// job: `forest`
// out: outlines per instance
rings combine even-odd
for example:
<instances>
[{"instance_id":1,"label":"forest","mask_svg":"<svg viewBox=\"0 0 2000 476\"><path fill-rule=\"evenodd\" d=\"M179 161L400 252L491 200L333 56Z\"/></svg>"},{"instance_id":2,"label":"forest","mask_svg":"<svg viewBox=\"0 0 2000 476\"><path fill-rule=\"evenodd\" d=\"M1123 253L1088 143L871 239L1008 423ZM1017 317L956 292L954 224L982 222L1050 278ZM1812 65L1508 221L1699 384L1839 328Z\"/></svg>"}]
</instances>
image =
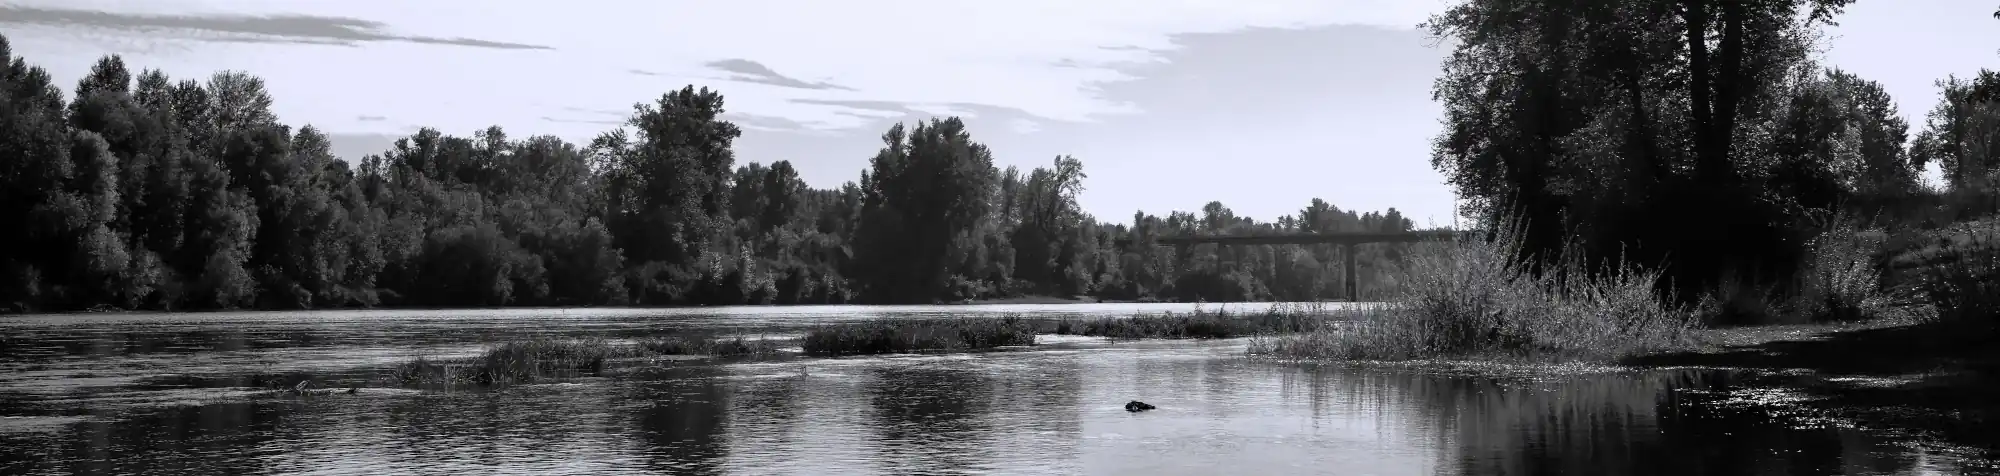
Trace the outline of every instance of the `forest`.
<instances>
[{"instance_id":1,"label":"forest","mask_svg":"<svg viewBox=\"0 0 2000 476\"><path fill-rule=\"evenodd\" d=\"M181 81L104 56L69 94L0 39L0 191L0 246L0 308L22 311L263 308L927 303L1037 296L1115 300L1223 301L1344 299L1340 252L1334 246L1152 246L1160 235L1412 230L1397 210L1361 213L1312 198L1298 213L1266 222L1238 216L1220 202L1160 216L1137 211L1128 223L1101 221L1077 206L1087 178L1081 159L1063 155L1030 170L1000 166L957 117L891 126L858 179L832 188L809 187L787 161L738 164L731 147L742 131L725 119L721 93L691 85L634 106L625 124L581 145L548 135L517 138L496 127L459 137L424 128L371 157L332 158L324 132L281 124L260 78L236 70ZM1575 257L1598 269L1614 262L1660 271L1662 298L1708 305L1716 322L1760 320L1775 312L1868 313L1894 302L1977 294L1995 281L1982 260L2000 260L1993 216L2000 206L2000 72L1944 77L1920 124L1911 124L1879 83L1818 61L1823 33L1853 0L1607 1L1467 0L1431 17L1422 28L1454 42L1433 88L1444 114L1431 163L1465 201L1478 229L1518 222L1521 257ZM1361 299L1397 292L1409 245L1360 246ZM1958 263L1954 277L1919 276L1943 260Z\"/></svg>"},{"instance_id":2,"label":"forest","mask_svg":"<svg viewBox=\"0 0 2000 476\"><path fill-rule=\"evenodd\" d=\"M1356 213L1313 198L1296 214L1265 222L1238 216L1220 202L1162 217L1137 211L1129 224L1100 221L1076 204L1086 177L1081 160L1063 155L1034 170L995 166L994 152L976 141L958 117L892 126L857 181L813 189L787 161L738 163L731 148L742 130L725 119L722 94L692 85L635 105L625 125L581 145L548 135L520 137L494 127L458 137L427 128L397 141L392 149L366 157L332 157L324 131L282 124L261 78L237 70L177 81L159 70L133 71L119 56L103 56L70 93L0 41L0 230L0 309L21 312L96 310L305 309L350 307L639 306L954 302L1026 296L1167 301L1310 301L1345 297L1340 252L1333 246L1152 246L1152 237L1201 233L1239 234L1412 229L1398 211ZM1370 245L1358 250L1362 295L1392 288L1400 245Z\"/></svg>"}]
</instances>

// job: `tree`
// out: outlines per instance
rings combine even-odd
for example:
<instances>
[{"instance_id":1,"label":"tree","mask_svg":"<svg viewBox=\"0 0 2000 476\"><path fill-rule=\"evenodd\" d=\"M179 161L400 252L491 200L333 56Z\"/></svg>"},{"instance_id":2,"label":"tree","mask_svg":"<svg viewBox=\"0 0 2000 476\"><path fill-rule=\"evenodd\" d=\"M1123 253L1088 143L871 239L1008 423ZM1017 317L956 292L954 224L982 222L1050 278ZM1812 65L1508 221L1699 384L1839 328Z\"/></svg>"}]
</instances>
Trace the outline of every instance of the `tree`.
<instances>
[{"instance_id":1,"label":"tree","mask_svg":"<svg viewBox=\"0 0 2000 476\"><path fill-rule=\"evenodd\" d=\"M734 166L733 142L742 131L722 118L722 94L689 86L637 105L623 127L604 133L585 148L551 136L516 137L495 126L460 135L423 127L375 156L335 158L324 130L280 122L263 80L247 72L223 71L198 80L174 80L158 70L133 70L119 56L105 56L75 85L73 101L0 39L0 226L19 232L0 235L0 304L8 310L300 308L393 305L429 306L831 303L912 303L1042 294L1140 299L1318 299L1339 288L1324 247L1203 247L1183 255L1150 246L1156 236L1179 233L1265 233L1319 230L1397 229L1401 215L1346 212L1318 199L1298 216L1265 222L1239 216L1219 202L1161 217L1138 212L1130 225L1099 222L1077 204L1086 178L1082 161L1067 155L1030 170L995 168L992 150L973 140L963 120L946 117L892 128L860 179L828 188L811 188L789 161ZM1361 262L1372 281L1396 266L1384 254L1367 252ZM1129 236L1140 245L1118 247Z\"/></svg>"},{"instance_id":2,"label":"tree","mask_svg":"<svg viewBox=\"0 0 2000 476\"><path fill-rule=\"evenodd\" d=\"M916 124L912 129L898 123L882 136L884 147L871 161L869 171L863 175L861 187L865 196L857 243L866 300L883 303L924 303L938 298L953 270L951 257L973 246L976 237L970 234L991 210L990 200L996 180L989 149L972 140L962 121L955 117Z\"/></svg>"},{"instance_id":3,"label":"tree","mask_svg":"<svg viewBox=\"0 0 2000 476\"><path fill-rule=\"evenodd\" d=\"M1794 243L1810 218L1824 214L1824 202L1796 194L1812 189L1799 182L1842 172L1783 157L1821 146L1765 141L1776 124L1786 120L1783 107L1807 61L1812 28L1829 21L1851 0L1622 0L1599 2L1561 2L1541 0L1467 0L1430 19L1431 33L1460 39L1436 84L1436 96L1445 106L1446 131L1438 139L1433 163L1487 219L1514 218L1527 223L1524 252L1548 257L1573 241L1588 255L1600 258L1622 255L1646 264L1665 263L1681 298L1689 299L1734 275L1762 275L1746 281L1786 282L1802 258ZM1875 138L1867 144L1884 144L1894 125L1862 122L1853 135ZM1842 96L1869 95L1855 80L1829 79ZM1858 110L1878 111L1876 104L1860 100ZM1810 135L1819 141L1843 135ZM1842 125L1857 115L1846 113Z\"/></svg>"}]
</instances>

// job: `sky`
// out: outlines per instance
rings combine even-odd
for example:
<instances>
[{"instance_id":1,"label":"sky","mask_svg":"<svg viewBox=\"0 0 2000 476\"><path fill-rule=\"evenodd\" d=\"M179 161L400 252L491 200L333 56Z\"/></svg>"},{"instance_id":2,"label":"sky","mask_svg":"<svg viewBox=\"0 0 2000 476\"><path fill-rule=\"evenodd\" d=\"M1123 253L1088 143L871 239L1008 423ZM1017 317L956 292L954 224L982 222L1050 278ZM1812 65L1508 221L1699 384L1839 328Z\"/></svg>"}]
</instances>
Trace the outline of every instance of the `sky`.
<instances>
[{"instance_id":1,"label":"sky","mask_svg":"<svg viewBox=\"0 0 2000 476\"><path fill-rule=\"evenodd\" d=\"M581 142L620 124L633 106L689 84L721 90L729 117L746 130L736 144L738 163L791 160L813 187L832 187L858 178L889 125L941 115L965 116L975 139L991 146L1001 166L1039 167L1066 153L1085 163L1084 208L1101 219L1127 222L1135 211L1193 210L1219 200L1240 215L1268 219L1295 212L1316 197L1353 210L1398 209L1421 225L1449 225L1454 197L1428 162L1440 112L1429 93L1447 47L1414 28L1449 0L843 0L621 1L603 0L0 0L0 28L20 54L70 86L103 54L121 54L132 68L158 68L177 78L202 78L217 70L244 70L265 79L281 119L331 132L336 154L351 158L385 150L394 139L425 125L462 136L495 124L517 137L550 134ZM1828 32L1823 61L1882 83L1916 126L1936 100L1935 79L2000 65L2000 21L1991 17L1995 4L1977 0L1860 0Z\"/></svg>"}]
</instances>

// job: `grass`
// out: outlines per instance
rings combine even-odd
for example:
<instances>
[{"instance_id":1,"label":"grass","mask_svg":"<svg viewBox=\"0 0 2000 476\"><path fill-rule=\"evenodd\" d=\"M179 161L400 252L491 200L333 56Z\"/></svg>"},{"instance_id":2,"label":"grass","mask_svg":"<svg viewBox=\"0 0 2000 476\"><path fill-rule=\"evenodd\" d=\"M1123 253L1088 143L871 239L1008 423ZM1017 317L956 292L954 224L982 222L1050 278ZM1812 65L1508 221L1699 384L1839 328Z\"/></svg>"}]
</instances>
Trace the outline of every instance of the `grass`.
<instances>
[{"instance_id":1,"label":"grass","mask_svg":"<svg viewBox=\"0 0 2000 476\"><path fill-rule=\"evenodd\" d=\"M1966 332L1990 333L2000 326L2000 220L1990 219L1965 224L1931 234L1926 243L1896 257L1892 266L1906 270L1913 288L1926 297L1935 308L1935 312L1924 316L1927 323Z\"/></svg>"},{"instance_id":2,"label":"grass","mask_svg":"<svg viewBox=\"0 0 2000 476\"><path fill-rule=\"evenodd\" d=\"M1191 313L1169 313L1123 317L1108 317L1055 320L1042 329L1046 333L1131 339L1158 339L1227 338L1269 334L1307 332L1319 328L1335 316L1347 313L1331 311L1324 303L1295 304L1279 303L1260 313L1236 314L1224 307L1211 311L1199 306Z\"/></svg>"},{"instance_id":3,"label":"grass","mask_svg":"<svg viewBox=\"0 0 2000 476\"><path fill-rule=\"evenodd\" d=\"M617 343L601 338L567 339L540 338L503 342L489 346L479 355L471 358L442 360L421 357L397 366L389 376L402 384L466 384L500 386L533 382L550 378L599 373L603 371L608 360L663 355L710 355L725 357L775 354L789 341L768 339L724 338L678 335L670 335L633 343Z\"/></svg>"},{"instance_id":4,"label":"grass","mask_svg":"<svg viewBox=\"0 0 2000 476\"><path fill-rule=\"evenodd\" d=\"M1889 234L1879 230L1857 230L1843 224L1821 234L1811 244L1811 260L1800 277L1799 295L1794 298L1791 311L1811 321L1824 322L1856 322L1882 317L1900 308L1893 305L1896 299L1882 284L1882 273L1878 258L1882 253Z\"/></svg>"},{"instance_id":5,"label":"grass","mask_svg":"<svg viewBox=\"0 0 2000 476\"><path fill-rule=\"evenodd\" d=\"M1037 332L1140 338L1182 338L1227 337L1276 332L1298 332L1319 327L1328 313L1323 305L1279 304L1262 313L1238 315L1221 308L1213 312L1198 308L1194 313L1084 320L1034 321L1017 316L998 318L890 319L816 326L799 339L760 339L672 334L625 344L598 338L568 340L544 338L505 342L491 346L474 358L443 360L421 358L397 366L391 378L404 384L468 384L497 386L532 382L549 378L602 372L607 360L652 356L677 355L749 356L775 354L796 343L806 355L829 356L979 350L1005 346L1035 345Z\"/></svg>"},{"instance_id":6,"label":"grass","mask_svg":"<svg viewBox=\"0 0 2000 476\"><path fill-rule=\"evenodd\" d=\"M482 385L504 385L530 382L556 375L598 372L602 370L606 360L631 355L631 347L613 344L601 338L575 340L539 339L506 342L491 346L478 356L463 360L433 360L424 357L398 366L392 375L402 383L470 383Z\"/></svg>"},{"instance_id":7,"label":"grass","mask_svg":"<svg viewBox=\"0 0 2000 476\"><path fill-rule=\"evenodd\" d=\"M1006 346L1035 344L1036 327L1030 322L1017 316L1002 318L964 318L901 320L884 320L847 324L825 325L811 329L800 341L801 348L808 355L827 356L974 350Z\"/></svg>"},{"instance_id":8,"label":"grass","mask_svg":"<svg viewBox=\"0 0 2000 476\"><path fill-rule=\"evenodd\" d=\"M1382 306L1343 322L1288 336L1260 336L1250 343L1251 354L1284 358L1399 361L1420 359L1496 357L1570 361L1609 361L1624 356L1686 345L1693 329L1692 310L1664 304L1654 293L1660 274L1615 262L1602 269L1590 269L1579 256L1565 254L1545 263L1550 273L1530 274L1527 260L1517 259L1519 229L1508 227L1494 239L1426 243L1428 249L1411 257L1400 280L1406 284Z\"/></svg>"},{"instance_id":9,"label":"grass","mask_svg":"<svg viewBox=\"0 0 2000 476\"><path fill-rule=\"evenodd\" d=\"M638 342L638 348L648 354L661 355L711 355L721 357L728 357L775 354L788 344L796 342L788 339L747 339L741 335L730 338L722 338L676 335L670 335Z\"/></svg>"}]
</instances>

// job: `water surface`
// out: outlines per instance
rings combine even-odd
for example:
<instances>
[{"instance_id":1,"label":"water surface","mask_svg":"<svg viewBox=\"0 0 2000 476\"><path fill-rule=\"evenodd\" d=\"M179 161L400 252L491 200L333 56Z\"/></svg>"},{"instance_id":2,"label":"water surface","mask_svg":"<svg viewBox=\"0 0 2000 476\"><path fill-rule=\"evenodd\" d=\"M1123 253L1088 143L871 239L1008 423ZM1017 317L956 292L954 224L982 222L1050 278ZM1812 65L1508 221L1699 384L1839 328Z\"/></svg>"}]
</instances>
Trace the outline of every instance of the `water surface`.
<instances>
[{"instance_id":1,"label":"water surface","mask_svg":"<svg viewBox=\"0 0 2000 476\"><path fill-rule=\"evenodd\" d=\"M1243 341L1122 341L1044 336L1036 347L954 355L615 362L604 374L493 391L392 388L380 384L383 371L406 358L471 354L486 342L545 335L634 338L686 330L782 335L816 323L949 314L1109 315L1190 310L1192 306L1118 304L883 307L847 306L660 310L578 309L0 316L0 473L11 474L1110 474L1174 475L1385 474L1576 474L1581 475L1958 474L1962 460L1785 406L1788 393L1744 385L1740 376L1709 370L1629 371L1527 379L1264 362L1243 358ZM355 393L296 396L267 391L303 379L325 388L364 386ZM1128 414L1121 406L1135 398L1160 409Z\"/></svg>"}]
</instances>

